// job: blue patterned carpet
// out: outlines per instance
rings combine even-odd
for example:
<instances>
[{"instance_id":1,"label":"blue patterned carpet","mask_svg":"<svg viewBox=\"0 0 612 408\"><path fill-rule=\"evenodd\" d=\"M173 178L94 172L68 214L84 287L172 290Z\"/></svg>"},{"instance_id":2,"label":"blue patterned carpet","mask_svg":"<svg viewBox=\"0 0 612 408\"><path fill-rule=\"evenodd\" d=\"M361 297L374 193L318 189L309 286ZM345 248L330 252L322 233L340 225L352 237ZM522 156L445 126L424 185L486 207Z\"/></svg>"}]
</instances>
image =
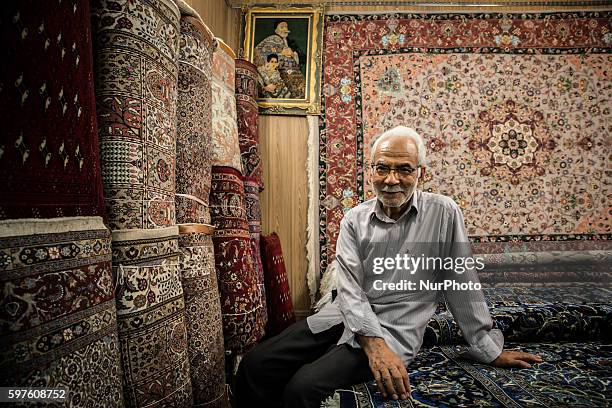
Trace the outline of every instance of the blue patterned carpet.
<instances>
[{"instance_id":1,"label":"blue patterned carpet","mask_svg":"<svg viewBox=\"0 0 612 408\"><path fill-rule=\"evenodd\" d=\"M442 302L435 315L430 321L425 333L423 347L415 360L408 368L412 390L412 399L408 401L383 401L374 382L353 386L352 391L340 390L322 406L329 408L442 407L612 407L612 306L610 284L576 284L572 286L542 287L524 286L483 289L496 327L503 331L506 343L504 349L515 349L540 355L544 361L528 369L504 369L473 363L458 356L458 352L464 343L460 329Z\"/></svg>"},{"instance_id":2,"label":"blue patterned carpet","mask_svg":"<svg viewBox=\"0 0 612 408\"><path fill-rule=\"evenodd\" d=\"M547 342L587 340L591 341L612 339L612 292L607 285L578 285L558 287L512 287L483 289L495 324L503 333L506 341L519 342L541 341ZM452 345L465 343L460 330L446 306L441 303L436 313L429 323L424 336L423 348L427 348L439 345Z\"/></svg>"},{"instance_id":3,"label":"blue patterned carpet","mask_svg":"<svg viewBox=\"0 0 612 408\"><path fill-rule=\"evenodd\" d=\"M410 380L412 388L412 401L383 401L374 382L353 386L354 392L338 391L334 401L327 401L327 407L356 408L419 407L601 407L612 406L612 344L581 343L507 344L507 348L518 348L522 351L538 354L543 358L543 362L535 365L530 369L502 369L480 364L474 364L458 356L454 347L445 346L422 350L416 360L409 366Z\"/></svg>"}]
</instances>

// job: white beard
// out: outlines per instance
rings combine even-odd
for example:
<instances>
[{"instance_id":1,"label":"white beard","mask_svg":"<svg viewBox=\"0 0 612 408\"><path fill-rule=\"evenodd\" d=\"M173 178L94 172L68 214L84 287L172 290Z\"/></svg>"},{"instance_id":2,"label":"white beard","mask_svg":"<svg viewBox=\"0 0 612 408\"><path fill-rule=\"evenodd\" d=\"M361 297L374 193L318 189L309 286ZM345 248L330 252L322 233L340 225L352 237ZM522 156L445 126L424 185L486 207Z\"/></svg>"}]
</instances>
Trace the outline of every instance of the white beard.
<instances>
[{"instance_id":1,"label":"white beard","mask_svg":"<svg viewBox=\"0 0 612 408\"><path fill-rule=\"evenodd\" d=\"M377 197L379 201L383 204L384 207L398 208L403 206L406 202L408 202L411 197L413 192L414 192L414 188L412 192L412 193L408 194L408 193L404 195L405 199L401 201L393 200L388 200L382 196L382 191L379 195L377 192Z\"/></svg>"},{"instance_id":2,"label":"white beard","mask_svg":"<svg viewBox=\"0 0 612 408\"><path fill-rule=\"evenodd\" d=\"M406 192L404 200L400 202L394 200L390 202L382 196L385 189L379 190L372 185L378 200L386 207L397 208L401 207L408 202L416 190L418 185L418 177L411 191ZM394 189L390 189L390 191L394 191ZM419 175L420 177L420 170Z\"/></svg>"}]
</instances>

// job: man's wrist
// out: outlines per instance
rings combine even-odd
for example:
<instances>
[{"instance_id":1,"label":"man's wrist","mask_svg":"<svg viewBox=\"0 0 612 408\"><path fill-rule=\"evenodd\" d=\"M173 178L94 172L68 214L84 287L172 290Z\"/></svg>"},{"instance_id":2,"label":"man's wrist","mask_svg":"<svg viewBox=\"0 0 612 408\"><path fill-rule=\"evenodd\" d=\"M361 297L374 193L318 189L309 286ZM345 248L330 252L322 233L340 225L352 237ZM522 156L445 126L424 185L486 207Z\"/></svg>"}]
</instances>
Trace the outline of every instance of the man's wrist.
<instances>
[{"instance_id":1,"label":"man's wrist","mask_svg":"<svg viewBox=\"0 0 612 408\"><path fill-rule=\"evenodd\" d=\"M386 343L384 339L380 337L363 336L356 334L355 336L357 341L365 352L368 353L368 351L379 348L386 345Z\"/></svg>"},{"instance_id":2,"label":"man's wrist","mask_svg":"<svg viewBox=\"0 0 612 408\"><path fill-rule=\"evenodd\" d=\"M503 349L499 351L499 353L492 354L496 356L487 364L494 365L495 365L497 360L501 357L503 353Z\"/></svg>"}]
</instances>

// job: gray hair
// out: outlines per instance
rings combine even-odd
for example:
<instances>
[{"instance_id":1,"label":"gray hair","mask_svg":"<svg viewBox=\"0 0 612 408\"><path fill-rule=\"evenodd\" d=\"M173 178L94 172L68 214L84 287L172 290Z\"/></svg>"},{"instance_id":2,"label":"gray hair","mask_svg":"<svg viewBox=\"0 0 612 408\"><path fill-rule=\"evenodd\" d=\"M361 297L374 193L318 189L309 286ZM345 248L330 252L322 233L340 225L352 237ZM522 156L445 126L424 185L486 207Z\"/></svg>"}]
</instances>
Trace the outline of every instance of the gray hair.
<instances>
[{"instance_id":1,"label":"gray hair","mask_svg":"<svg viewBox=\"0 0 612 408\"><path fill-rule=\"evenodd\" d=\"M417 166L426 166L426 150L424 142L422 138L414 129L404 126L397 126L382 133L374 139L371 147L370 158L372 165L374 161L374 155L380 141L391 136L404 136L415 142L417 149L418 161Z\"/></svg>"}]
</instances>

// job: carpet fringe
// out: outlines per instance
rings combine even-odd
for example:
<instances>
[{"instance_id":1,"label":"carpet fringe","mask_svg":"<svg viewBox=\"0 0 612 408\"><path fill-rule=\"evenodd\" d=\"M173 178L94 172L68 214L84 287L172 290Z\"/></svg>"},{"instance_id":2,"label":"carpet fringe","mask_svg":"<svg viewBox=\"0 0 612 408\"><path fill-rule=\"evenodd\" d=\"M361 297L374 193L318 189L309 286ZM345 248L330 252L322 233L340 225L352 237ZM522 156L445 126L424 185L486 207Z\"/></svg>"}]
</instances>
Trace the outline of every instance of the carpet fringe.
<instances>
[{"instance_id":1,"label":"carpet fringe","mask_svg":"<svg viewBox=\"0 0 612 408\"><path fill-rule=\"evenodd\" d=\"M318 288L320 272L319 265L319 196L319 174L318 170L319 128L319 118L316 116L308 116L308 155L306 167L308 179L308 208L307 231L307 245L306 243L308 265L307 276L307 283L309 291L311 305L314 305Z\"/></svg>"}]
</instances>

